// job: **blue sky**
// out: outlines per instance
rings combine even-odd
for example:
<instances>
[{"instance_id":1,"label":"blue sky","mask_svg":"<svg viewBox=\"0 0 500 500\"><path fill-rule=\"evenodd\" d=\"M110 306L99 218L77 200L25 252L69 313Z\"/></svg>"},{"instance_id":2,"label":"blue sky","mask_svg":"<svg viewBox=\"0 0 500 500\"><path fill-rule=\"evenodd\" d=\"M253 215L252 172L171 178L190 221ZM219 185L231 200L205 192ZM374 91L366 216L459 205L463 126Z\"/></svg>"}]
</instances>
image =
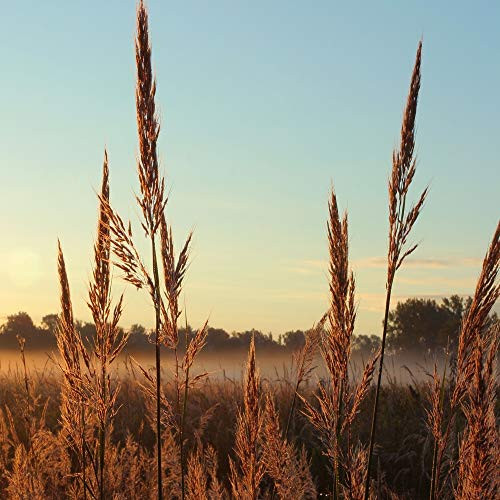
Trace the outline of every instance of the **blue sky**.
<instances>
[{"instance_id":1,"label":"blue sky","mask_svg":"<svg viewBox=\"0 0 500 500\"><path fill-rule=\"evenodd\" d=\"M358 284L358 333L379 333L385 281L384 259L387 242L387 183L392 149L397 144L401 117L418 40L424 37L422 90L417 119L418 166L414 195L430 182L430 198L412 236L421 244L412 262L399 274L394 298L472 293L481 260L499 217L500 161L498 157L500 65L500 4L493 2L229 2L172 2L149 0L151 29L161 120L160 156L171 193L168 210L179 245L191 227L195 230L193 258L185 288L189 319L195 325L209 315L213 324L230 330L254 327L276 333L309 326L320 317L327 303L326 248L325 226L329 188L334 182L340 206L349 210L351 254ZM65 250L77 316L86 320L85 296L91 265L91 247L96 225L96 197L104 146L109 149L112 202L124 216L137 221L138 210L134 207L136 138L134 100L134 1L2 2L0 124L0 167L2 182L0 201L0 320L19 310L28 310L36 320L58 308L55 243L59 236ZM127 306L123 323L152 324L148 298L130 289L116 276L116 295L125 289Z\"/></svg>"}]
</instances>

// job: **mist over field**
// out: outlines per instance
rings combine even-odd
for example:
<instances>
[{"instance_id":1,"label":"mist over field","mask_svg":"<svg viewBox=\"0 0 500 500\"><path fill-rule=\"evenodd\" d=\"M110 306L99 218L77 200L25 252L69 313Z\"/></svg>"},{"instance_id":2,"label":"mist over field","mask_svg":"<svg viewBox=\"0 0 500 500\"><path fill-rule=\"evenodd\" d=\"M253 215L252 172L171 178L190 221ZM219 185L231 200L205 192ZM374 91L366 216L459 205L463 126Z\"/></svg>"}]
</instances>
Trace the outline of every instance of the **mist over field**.
<instances>
[{"instance_id":1,"label":"mist over field","mask_svg":"<svg viewBox=\"0 0 500 500\"><path fill-rule=\"evenodd\" d=\"M387 355L385 368L386 380L401 384L410 384L414 382L428 382L436 363L437 369L442 371L445 355L433 356L407 355ZM242 350L222 353L200 353L192 371L193 377L207 372L207 377L214 381L228 379L239 382L244 379L247 353ZM262 380L272 383L291 379L295 366L292 352L270 353L257 350L258 366ZM137 363L147 370L153 370L155 363L154 353L130 350L117 358L112 372L119 377L141 378L142 374L135 364ZM60 357L56 351L32 350L26 349L26 361L30 370L40 375L61 376L59 367ZM1 349L0 354L0 376L9 377L22 372L22 362L18 350ZM367 360L362 354L354 354L350 363L350 372L352 380L358 380ZM328 374L320 354L314 357L313 363L314 369L310 383L314 384L318 379L325 379ZM171 378L175 362L174 356L166 351L163 358L165 361L163 371L166 379Z\"/></svg>"}]
</instances>

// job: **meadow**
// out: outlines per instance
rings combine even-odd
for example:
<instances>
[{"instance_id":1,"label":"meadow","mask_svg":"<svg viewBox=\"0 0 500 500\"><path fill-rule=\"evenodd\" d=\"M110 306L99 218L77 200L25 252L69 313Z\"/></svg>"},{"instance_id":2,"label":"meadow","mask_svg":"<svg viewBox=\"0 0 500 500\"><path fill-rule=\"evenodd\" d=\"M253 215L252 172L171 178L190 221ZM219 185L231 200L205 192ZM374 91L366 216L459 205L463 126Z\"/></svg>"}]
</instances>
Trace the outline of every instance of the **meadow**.
<instances>
[{"instance_id":1,"label":"meadow","mask_svg":"<svg viewBox=\"0 0 500 500\"><path fill-rule=\"evenodd\" d=\"M76 326L63 244L59 243L57 257L61 304L56 327L57 353L46 367L34 367L26 358L26 340L19 336L18 366L0 371L0 497L12 499L139 499L306 498L363 499L373 498L498 499L500 475L496 364L500 327L498 321L491 323L490 314L499 296L500 222L495 229L479 272L476 288L462 319L457 341L425 377L400 378L391 371L386 346L392 291L399 271L418 246L410 242L413 228L423 211L428 192L426 188L412 204L410 192L416 171L415 126L421 78L422 42L419 42L402 121L399 146L392 153L392 168L388 184L388 239L385 311L380 347L364 359L353 359L353 343L357 309L356 282L350 266L348 216L339 212L335 190L331 190L327 211L329 307L286 362L274 371L264 367L252 335L239 374L214 374L202 353L207 342L208 321L187 337L179 335L184 312L180 297L190 260L191 233L183 244L174 246L174 236L165 211L168 189L158 163L157 141L160 130L155 101L156 83L153 73L147 9L141 0L137 7L136 58L136 110L139 144L137 166L139 189L135 198L141 223L137 230L114 209L110 199L108 153L104 153L101 187L98 196L98 219L87 302L96 332L89 343ZM112 297L112 268L121 274L122 279L148 296L155 310L149 358L123 358L130 334L119 327L123 309L123 297ZM149 249L147 260L138 250L137 234L145 236Z\"/></svg>"},{"instance_id":2,"label":"meadow","mask_svg":"<svg viewBox=\"0 0 500 500\"><path fill-rule=\"evenodd\" d=\"M392 375L390 367L381 394L383 403L380 408L380 431L377 438L377 469L375 473L375 495L380 498L428 498L432 457L432 436L425 424L425 402L429 395L428 383L415 380L406 382ZM144 380L130 363L120 369L120 386L115 404L117 409L109 441L108 461L114 464L106 483L110 486L109 496L116 498L155 498L154 449L155 436L150 425L144 424L144 417L150 410L139 384ZM33 426L44 438L50 453L40 452L39 473L43 479L37 498L67 498L73 479L71 475L55 477L56 470L68 470L67 457L49 456L61 445L61 406L60 372L55 368L29 368L30 396L36 404L29 408L22 364L18 364L0 374L0 400L9 408L20 439L24 441L26 420L34 420ZM231 498L228 480L230 476L229 458L234 456L233 449L238 409L243 406L244 386L242 377L224 377L220 372L207 378L193 390L188 401L187 448L194 450L201 446L206 457L215 452L217 478L221 484L221 498ZM289 478L291 488L305 480L309 481L309 492L299 493L294 488L290 498L325 498L329 497L331 472L328 459L321 453L322 445L312 425L299 409L293 415L288 437L297 450L305 450L309 475ZM273 397L283 430L286 426L293 395L293 373L275 373L269 361L268 368L262 378L262 390ZM164 440L166 466L164 480L166 498L179 496L179 455L177 446L170 436ZM3 494L22 499L21 493L8 486L13 481L11 459L16 445L8 436L7 424L3 421L1 449L5 471L0 483ZM371 389L362 405L353 435L365 443L369 438L370 412L375 392ZM314 374L302 387L301 394L313 402L317 378ZM273 489L273 478L264 476L259 496L266 497ZM217 498L216 494L208 489L204 496L189 487L186 496L190 498ZM174 387L167 383L164 388L168 398L174 398ZM464 423L462 417L457 425L457 432L463 431ZM26 492L25 475L17 478ZM208 486L211 480L205 468L206 477ZM187 475L196 473L188 467ZM168 380L170 373L165 373L164 378ZM274 498L282 498L275 491ZM449 453L456 456L456 449Z\"/></svg>"}]
</instances>

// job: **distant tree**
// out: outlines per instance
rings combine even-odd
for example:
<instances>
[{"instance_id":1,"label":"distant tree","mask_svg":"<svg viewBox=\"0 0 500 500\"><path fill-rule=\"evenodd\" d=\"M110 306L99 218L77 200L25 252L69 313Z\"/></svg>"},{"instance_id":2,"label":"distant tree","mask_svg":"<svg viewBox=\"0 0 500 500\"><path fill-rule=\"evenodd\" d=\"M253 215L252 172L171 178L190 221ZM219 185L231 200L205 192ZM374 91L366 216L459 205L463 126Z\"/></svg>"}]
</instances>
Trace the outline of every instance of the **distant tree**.
<instances>
[{"instance_id":1,"label":"distant tree","mask_svg":"<svg viewBox=\"0 0 500 500\"><path fill-rule=\"evenodd\" d=\"M207 341L206 350L216 350L223 349L228 347L230 337L229 333L224 330L220 328L209 328L207 335Z\"/></svg>"},{"instance_id":2,"label":"distant tree","mask_svg":"<svg viewBox=\"0 0 500 500\"><path fill-rule=\"evenodd\" d=\"M228 342L228 345L234 348L243 349L248 349L252 336L254 336L256 349L279 349L279 344L274 341L271 334L264 334L264 333L254 329L242 332L233 332Z\"/></svg>"},{"instance_id":3,"label":"distant tree","mask_svg":"<svg viewBox=\"0 0 500 500\"><path fill-rule=\"evenodd\" d=\"M389 347L395 352L426 352L430 353L441 352L448 346L452 351L456 349L461 322L472 300L454 295L448 298L444 298L439 304L436 300L414 298L398 303L395 309L389 313L388 335L387 339ZM490 318L490 324L498 319L494 313Z\"/></svg>"},{"instance_id":4,"label":"distant tree","mask_svg":"<svg viewBox=\"0 0 500 500\"><path fill-rule=\"evenodd\" d=\"M37 333L37 329L32 320L30 316L25 312L18 312L17 314L9 315L6 322L1 328L3 334L17 334L25 336L30 336Z\"/></svg>"},{"instance_id":5,"label":"distant tree","mask_svg":"<svg viewBox=\"0 0 500 500\"><path fill-rule=\"evenodd\" d=\"M435 348L440 342L441 336L441 331L448 318L447 315L435 300L425 299L413 298L402 302L398 303L395 309L389 313L389 317L387 339L388 346L393 350L397 352L419 352L424 346L428 347L432 344Z\"/></svg>"},{"instance_id":6,"label":"distant tree","mask_svg":"<svg viewBox=\"0 0 500 500\"><path fill-rule=\"evenodd\" d=\"M453 295L440 301L415 298L398 303L389 315L387 343L390 350L395 353L441 353L448 345L452 352L456 350L456 345L462 319L470 305L471 299ZM254 336L256 348L265 351L275 352L283 349L295 351L304 345L306 332L299 330L288 331L274 340L271 333L266 334L256 329L229 333L225 329L209 327L205 350L215 352L227 350L247 350L252 336ZM14 349L18 347L16 335L26 338L28 349L46 349L55 347L55 336L58 318L57 314L48 314L43 317L40 326L35 325L31 317L25 311L8 316L4 324L0 326L0 347ZM146 350L151 347L148 330L140 324L133 324L129 330L130 335L126 349L131 350ZM376 335L359 335L353 337L352 349L354 353L367 357L380 346L380 338ZM76 326L79 330L86 345L91 345L95 338L95 324L88 322L76 321ZM184 350L186 343L186 335L188 343L193 337L196 331L190 325L179 329L179 350ZM498 316L494 312L490 317L487 327L498 320Z\"/></svg>"},{"instance_id":7,"label":"distant tree","mask_svg":"<svg viewBox=\"0 0 500 500\"><path fill-rule=\"evenodd\" d=\"M129 333L130 337L137 337L146 336L147 332L145 327L139 324L134 324L129 328Z\"/></svg>"},{"instance_id":8,"label":"distant tree","mask_svg":"<svg viewBox=\"0 0 500 500\"><path fill-rule=\"evenodd\" d=\"M20 312L16 314L8 316L6 321L0 328L0 342L3 347L10 348L16 348L18 344L16 336L18 335L26 339L27 348L31 348L39 346L42 347L43 342L43 338L40 334L40 329L36 327L31 318L26 312Z\"/></svg>"},{"instance_id":9,"label":"distant tree","mask_svg":"<svg viewBox=\"0 0 500 500\"><path fill-rule=\"evenodd\" d=\"M376 335L354 335L352 342L352 348L353 354L357 355L361 355L365 360L374 352L378 350L381 344L381 337Z\"/></svg>"},{"instance_id":10,"label":"distant tree","mask_svg":"<svg viewBox=\"0 0 500 500\"><path fill-rule=\"evenodd\" d=\"M58 322L58 315L56 314L48 314L43 317L41 322L42 328L52 335L55 336Z\"/></svg>"},{"instance_id":11,"label":"distant tree","mask_svg":"<svg viewBox=\"0 0 500 500\"><path fill-rule=\"evenodd\" d=\"M127 343L126 348L131 349L143 349L150 345L148 338L148 333L145 327L139 324L133 324L129 329L129 338Z\"/></svg>"},{"instance_id":12,"label":"distant tree","mask_svg":"<svg viewBox=\"0 0 500 500\"><path fill-rule=\"evenodd\" d=\"M452 295L451 297L442 299L441 307L447 316L440 332L440 337L437 342L444 348L449 340L450 347L454 349L457 345L460 328L462 320L472 301L471 297L463 298L457 295Z\"/></svg>"},{"instance_id":13,"label":"distant tree","mask_svg":"<svg viewBox=\"0 0 500 500\"><path fill-rule=\"evenodd\" d=\"M283 343L285 347L289 350L295 351L303 346L305 342L305 335L303 331L299 330L291 331L285 333L283 337Z\"/></svg>"}]
</instances>

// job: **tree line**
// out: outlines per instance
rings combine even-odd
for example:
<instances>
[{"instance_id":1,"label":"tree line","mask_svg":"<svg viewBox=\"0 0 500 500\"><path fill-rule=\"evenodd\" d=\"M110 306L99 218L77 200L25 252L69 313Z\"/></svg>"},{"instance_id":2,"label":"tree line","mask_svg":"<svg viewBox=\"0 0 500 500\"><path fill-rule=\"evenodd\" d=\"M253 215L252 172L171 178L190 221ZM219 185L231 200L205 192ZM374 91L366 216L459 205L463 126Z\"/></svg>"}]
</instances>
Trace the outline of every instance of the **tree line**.
<instances>
[{"instance_id":1,"label":"tree line","mask_svg":"<svg viewBox=\"0 0 500 500\"><path fill-rule=\"evenodd\" d=\"M440 301L433 299L411 298L397 304L389 315L387 342L389 352L396 354L442 354L446 348L453 352L457 342L461 321L470 304L471 299L453 295ZM228 332L221 328L209 327L205 352L216 352L236 350L247 350L253 335L258 350L274 353L282 351L293 351L303 346L306 332L302 330L289 331L275 338L270 334L254 329L238 332ZM56 349L57 314L49 314L43 317L40 324L36 325L27 312L19 312L8 317L0 327L0 349L14 349L18 347L17 336L25 337L27 349ZM146 351L151 348L151 331L139 324L133 324L129 330L129 338L126 348L130 351ZM366 356L380 347L380 337L376 335L362 334L354 337L352 346L354 353ZM85 342L90 344L95 336L95 325L89 322L77 321L77 326ZM179 330L180 346L186 345L196 332L190 325ZM492 322L499 319L494 312L490 318Z\"/></svg>"}]
</instances>

